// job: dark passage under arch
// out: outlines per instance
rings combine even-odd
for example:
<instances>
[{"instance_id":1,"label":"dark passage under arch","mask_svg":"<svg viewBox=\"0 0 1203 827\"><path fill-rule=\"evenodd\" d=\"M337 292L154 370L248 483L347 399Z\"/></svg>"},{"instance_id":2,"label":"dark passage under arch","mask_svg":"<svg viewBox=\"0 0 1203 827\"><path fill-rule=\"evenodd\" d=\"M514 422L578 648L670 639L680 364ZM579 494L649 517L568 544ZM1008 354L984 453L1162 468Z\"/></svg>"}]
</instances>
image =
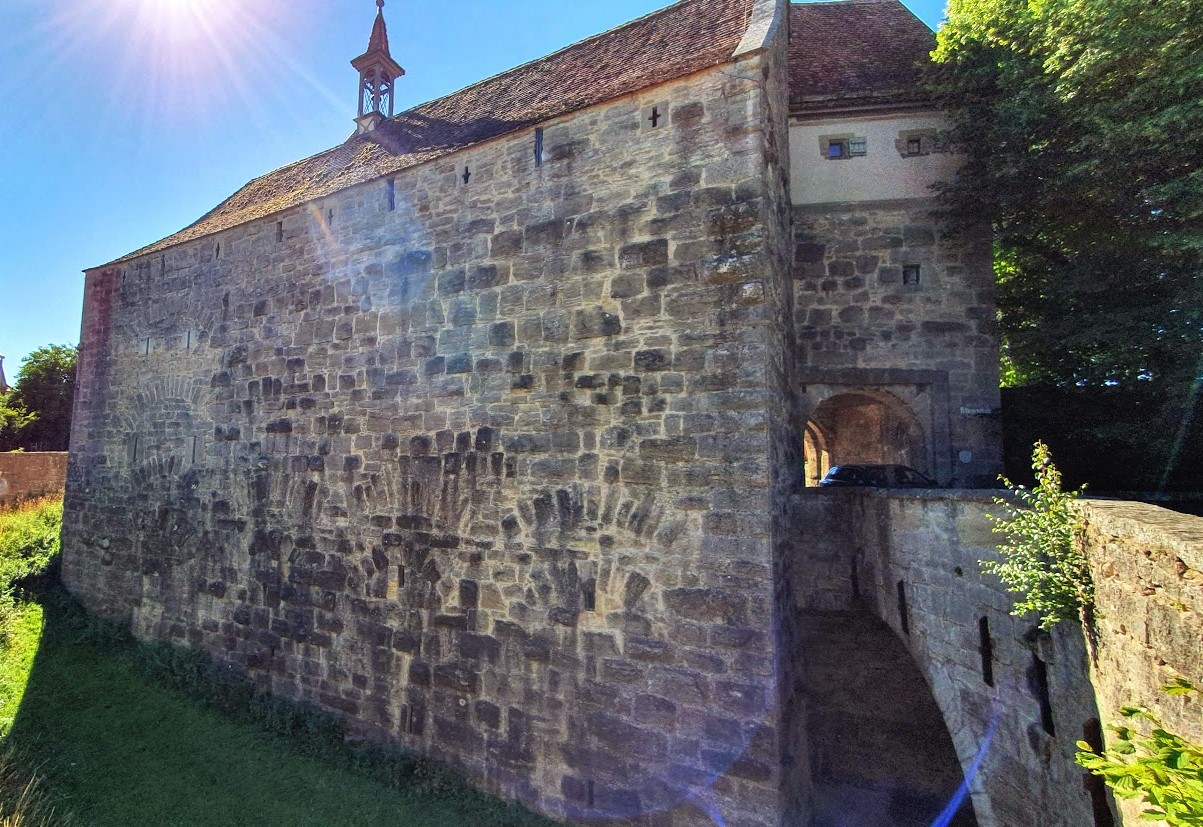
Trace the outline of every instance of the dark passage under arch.
<instances>
[{"instance_id":1,"label":"dark passage under arch","mask_svg":"<svg viewBox=\"0 0 1203 827\"><path fill-rule=\"evenodd\" d=\"M810 827L930 827L962 785L963 775L947 726L927 684L902 642L884 622L866 612L809 614L802 619L803 680L813 791L813 811L809 821L802 815L796 823ZM968 796L949 826L976 827L977 822Z\"/></svg>"},{"instance_id":2,"label":"dark passage under arch","mask_svg":"<svg viewBox=\"0 0 1203 827\"><path fill-rule=\"evenodd\" d=\"M857 389L839 393L824 399L816 406L803 433L808 486L816 486L830 467L843 464L898 464L910 466L930 475L932 471L924 427L917 416L906 403L891 393L869 389Z\"/></svg>"}]
</instances>

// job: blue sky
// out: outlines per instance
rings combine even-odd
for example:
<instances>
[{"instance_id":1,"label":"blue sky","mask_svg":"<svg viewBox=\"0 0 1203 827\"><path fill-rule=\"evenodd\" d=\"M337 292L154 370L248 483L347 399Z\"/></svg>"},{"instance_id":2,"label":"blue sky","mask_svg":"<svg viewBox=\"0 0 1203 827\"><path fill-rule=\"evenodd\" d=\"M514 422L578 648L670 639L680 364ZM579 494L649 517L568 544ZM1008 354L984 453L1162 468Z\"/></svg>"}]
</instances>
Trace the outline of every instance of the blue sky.
<instances>
[{"instance_id":1,"label":"blue sky","mask_svg":"<svg viewBox=\"0 0 1203 827\"><path fill-rule=\"evenodd\" d=\"M11 382L24 356L41 344L78 342L84 268L109 261L188 225L255 176L338 144L352 132L357 77L348 62L365 48L376 8L371 0L0 0L0 350ZM388 0L386 8L393 54L409 73L398 85L399 110L429 100L666 5L668 0L580 0L568 3L545 0ZM943 0L905 0L914 13L934 28L943 14Z\"/></svg>"}]
</instances>

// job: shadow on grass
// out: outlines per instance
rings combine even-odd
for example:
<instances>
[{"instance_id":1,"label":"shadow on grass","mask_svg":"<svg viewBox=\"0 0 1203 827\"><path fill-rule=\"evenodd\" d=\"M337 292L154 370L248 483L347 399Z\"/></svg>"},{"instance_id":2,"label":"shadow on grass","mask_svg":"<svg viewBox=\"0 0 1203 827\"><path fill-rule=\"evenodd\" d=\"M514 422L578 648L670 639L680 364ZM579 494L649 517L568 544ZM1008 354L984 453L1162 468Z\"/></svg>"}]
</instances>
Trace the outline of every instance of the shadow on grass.
<instances>
[{"instance_id":1,"label":"shadow on grass","mask_svg":"<svg viewBox=\"0 0 1203 827\"><path fill-rule=\"evenodd\" d=\"M111 627L91 622L64 591L44 589L45 624L37 655L12 729L0 748L15 749L25 763L45 777L45 789L58 807L72 810L81 824L136 825L402 825L409 827L470 827L474 825L549 825L546 821L468 789L429 763L394 751L348 748L336 740L337 728L324 732L310 713L289 713L286 705L246 695L248 703L267 704L278 731L300 730L299 738L276 734L249 724L241 712L232 718L185 696L156 678L176 677L167 684L188 684L177 668L205 671L195 655L180 654L181 663L163 663L177 656L159 647L139 647ZM218 692L219 707L237 702L237 682ZM392 781L383 784L357 770Z\"/></svg>"}]
</instances>

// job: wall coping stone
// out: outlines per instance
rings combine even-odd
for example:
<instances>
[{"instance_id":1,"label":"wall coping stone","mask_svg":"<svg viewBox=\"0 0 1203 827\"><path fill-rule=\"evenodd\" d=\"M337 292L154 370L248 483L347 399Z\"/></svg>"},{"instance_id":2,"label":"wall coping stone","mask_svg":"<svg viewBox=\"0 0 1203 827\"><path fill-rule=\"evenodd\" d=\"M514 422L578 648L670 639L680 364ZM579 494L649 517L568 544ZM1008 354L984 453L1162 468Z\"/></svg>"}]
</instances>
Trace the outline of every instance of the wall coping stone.
<instances>
[{"instance_id":1,"label":"wall coping stone","mask_svg":"<svg viewBox=\"0 0 1203 827\"><path fill-rule=\"evenodd\" d=\"M1092 499L1081 501L1088 521L1097 530L1113 535L1128 537L1147 547L1160 549L1181 559L1188 567L1197 571L1203 570L1203 518L1178 512L1142 502Z\"/></svg>"},{"instance_id":2,"label":"wall coping stone","mask_svg":"<svg viewBox=\"0 0 1203 827\"><path fill-rule=\"evenodd\" d=\"M971 502L979 503L994 504L995 499L1014 499L1006 489L895 489L864 487L826 487L810 488L792 495L796 497L855 495L883 499Z\"/></svg>"}]
</instances>

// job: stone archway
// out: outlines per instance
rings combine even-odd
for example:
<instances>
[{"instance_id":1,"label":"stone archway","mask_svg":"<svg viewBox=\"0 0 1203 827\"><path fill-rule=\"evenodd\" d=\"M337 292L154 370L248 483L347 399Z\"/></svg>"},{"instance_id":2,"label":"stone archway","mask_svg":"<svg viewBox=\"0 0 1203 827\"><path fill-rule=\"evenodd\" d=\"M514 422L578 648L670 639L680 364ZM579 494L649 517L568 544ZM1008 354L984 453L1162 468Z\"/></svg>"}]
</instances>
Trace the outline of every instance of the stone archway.
<instances>
[{"instance_id":1,"label":"stone archway","mask_svg":"<svg viewBox=\"0 0 1203 827\"><path fill-rule=\"evenodd\" d=\"M815 421L809 421L806 426L804 433L804 443L806 478L805 483L807 487L815 487L826 474L832 464L826 435L821 427Z\"/></svg>"},{"instance_id":2,"label":"stone archway","mask_svg":"<svg viewBox=\"0 0 1203 827\"><path fill-rule=\"evenodd\" d=\"M865 612L809 613L802 618L802 650L807 654L803 686L812 787L812 815L808 827L977 827L973 804L968 794L949 819L950 804L963 792L964 777L958 755L940 709L924 677L897 635L883 621Z\"/></svg>"},{"instance_id":3,"label":"stone archway","mask_svg":"<svg viewBox=\"0 0 1203 827\"><path fill-rule=\"evenodd\" d=\"M927 438L921 421L906 403L889 392L870 389L856 389L838 393L822 400L816 407L807 425L804 440L806 451L807 485L816 485L830 467L842 464L898 464L910 466L930 475L932 471Z\"/></svg>"}]
</instances>

